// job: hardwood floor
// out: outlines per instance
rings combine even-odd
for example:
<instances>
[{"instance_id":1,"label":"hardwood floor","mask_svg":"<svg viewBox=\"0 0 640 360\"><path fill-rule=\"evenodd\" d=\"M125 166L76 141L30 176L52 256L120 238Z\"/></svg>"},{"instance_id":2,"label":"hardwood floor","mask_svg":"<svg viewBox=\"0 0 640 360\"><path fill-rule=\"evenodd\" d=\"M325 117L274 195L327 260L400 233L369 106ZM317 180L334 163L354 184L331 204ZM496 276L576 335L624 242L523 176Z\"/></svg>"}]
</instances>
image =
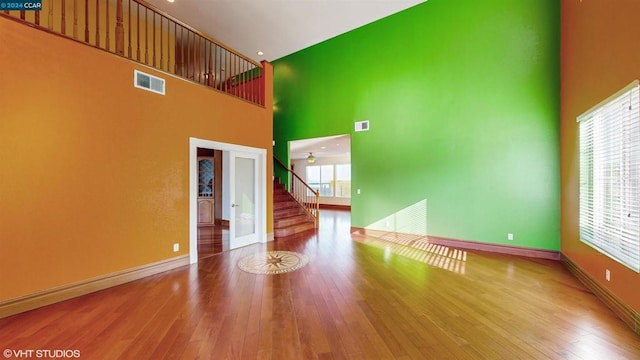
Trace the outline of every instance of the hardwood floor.
<instances>
[{"instance_id":1,"label":"hardwood floor","mask_svg":"<svg viewBox=\"0 0 640 360\"><path fill-rule=\"evenodd\" d=\"M197 240L198 252L198 257L200 260L222 252L229 250L229 226L217 225L215 226L198 226Z\"/></svg>"},{"instance_id":2,"label":"hardwood floor","mask_svg":"<svg viewBox=\"0 0 640 360\"><path fill-rule=\"evenodd\" d=\"M8 318L0 320L0 350L29 350L38 349L79 350L81 359L635 359L640 358L640 338L589 292L557 262L495 254L435 249L420 251L395 243L364 237L351 239L349 212L322 210L319 234L246 247L201 259L199 265L179 269ZM245 256L273 249L304 253L310 258L308 265L294 272L276 275L254 275L238 269L237 262Z\"/></svg>"}]
</instances>

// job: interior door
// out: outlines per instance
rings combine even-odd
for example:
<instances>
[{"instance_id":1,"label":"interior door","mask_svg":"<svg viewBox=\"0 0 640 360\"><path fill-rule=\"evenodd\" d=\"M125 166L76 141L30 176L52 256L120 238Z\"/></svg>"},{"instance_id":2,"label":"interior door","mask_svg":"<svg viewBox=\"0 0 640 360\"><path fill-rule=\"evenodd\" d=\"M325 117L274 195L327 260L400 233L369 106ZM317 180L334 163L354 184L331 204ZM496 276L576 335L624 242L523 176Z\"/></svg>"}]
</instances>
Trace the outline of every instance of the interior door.
<instances>
[{"instance_id":1,"label":"interior door","mask_svg":"<svg viewBox=\"0 0 640 360\"><path fill-rule=\"evenodd\" d=\"M257 204L258 196L258 155L256 154L237 152L231 152L230 161L230 191L231 195L230 228L230 248L232 249L259 242L258 229L258 208Z\"/></svg>"}]
</instances>

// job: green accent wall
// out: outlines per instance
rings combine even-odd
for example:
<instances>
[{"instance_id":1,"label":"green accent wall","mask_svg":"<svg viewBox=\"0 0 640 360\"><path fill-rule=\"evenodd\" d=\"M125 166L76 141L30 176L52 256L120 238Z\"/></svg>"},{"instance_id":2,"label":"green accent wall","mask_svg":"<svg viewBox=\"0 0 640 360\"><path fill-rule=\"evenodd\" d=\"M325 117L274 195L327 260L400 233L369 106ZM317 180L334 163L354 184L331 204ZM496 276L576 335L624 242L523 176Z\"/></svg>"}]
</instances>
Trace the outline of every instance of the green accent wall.
<instances>
[{"instance_id":1,"label":"green accent wall","mask_svg":"<svg viewBox=\"0 0 640 360\"><path fill-rule=\"evenodd\" d=\"M275 155L288 162L288 141L341 134L351 134L352 186L352 227L365 227L423 200L427 200L427 233L431 236L559 251L559 70L560 4L554 0L431 0L399 13L274 61L274 123ZM370 131L354 133L354 121L370 120ZM514 241L507 241L507 233L514 233Z\"/></svg>"}]
</instances>

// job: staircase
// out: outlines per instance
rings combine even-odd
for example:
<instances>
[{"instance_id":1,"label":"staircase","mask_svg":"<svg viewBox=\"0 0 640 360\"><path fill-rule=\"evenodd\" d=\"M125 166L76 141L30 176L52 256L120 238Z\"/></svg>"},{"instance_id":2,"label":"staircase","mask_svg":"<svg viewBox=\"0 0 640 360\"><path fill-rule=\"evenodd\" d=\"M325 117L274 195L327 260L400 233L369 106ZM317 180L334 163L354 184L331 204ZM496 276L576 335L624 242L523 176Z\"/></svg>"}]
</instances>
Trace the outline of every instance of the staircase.
<instances>
[{"instance_id":1,"label":"staircase","mask_svg":"<svg viewBox=\"0 0 640 360\"><path fill-rule=\"evenodd\" d=\"M286 189L284 185L274 181L274 189L273 193L274 203L274 238L281 238L308 232L315 231L315 226L314 219L306 213L304 209L300 205Z\"/></svg>"}]
</instances>

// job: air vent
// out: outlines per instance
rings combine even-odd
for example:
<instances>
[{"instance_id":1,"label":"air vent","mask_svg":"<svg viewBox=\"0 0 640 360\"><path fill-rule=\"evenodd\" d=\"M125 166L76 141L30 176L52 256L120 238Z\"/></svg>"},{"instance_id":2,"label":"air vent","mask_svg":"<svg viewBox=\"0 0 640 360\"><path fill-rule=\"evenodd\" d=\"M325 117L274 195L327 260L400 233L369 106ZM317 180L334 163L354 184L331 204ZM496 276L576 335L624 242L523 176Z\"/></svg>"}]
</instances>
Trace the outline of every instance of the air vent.
<instances>
[{"instance_id":1,"label":"air vent","mask_svg":"<svg viewBox=\"0 0 640 360\"><path fill-rule=\"evenodd\" d=\"M355 130L356 132L367 131L369 130L369 120L367 120L363 121L355 122Z\"/></svg>"},{"instance_id":2,"label":"air vent","mask_svg":"<svg viewBox=\"0 0 640 360\"><path fill-rule=\"evenodd\" d=\"M135 70L134 71L134 87L142 89L163 95L165 95L165 80L161 78Z\"/></svg>"}]
</instances>

